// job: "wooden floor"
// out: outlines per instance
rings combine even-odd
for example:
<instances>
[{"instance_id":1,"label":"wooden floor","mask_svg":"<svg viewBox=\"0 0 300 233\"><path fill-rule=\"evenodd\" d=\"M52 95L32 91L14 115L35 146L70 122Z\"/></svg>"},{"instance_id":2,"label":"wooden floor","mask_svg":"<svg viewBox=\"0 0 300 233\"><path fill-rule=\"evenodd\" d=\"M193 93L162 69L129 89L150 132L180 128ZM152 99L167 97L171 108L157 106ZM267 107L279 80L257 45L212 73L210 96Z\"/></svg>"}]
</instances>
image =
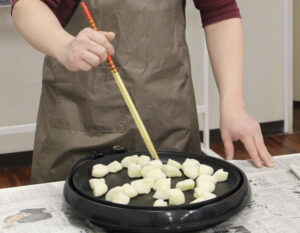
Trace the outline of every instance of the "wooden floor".
<instances>
[{"instance_id":1,"label":"wooden floor","mask_svg":"<svg viewBox=\"0 0 300 233\"><path fill-rule=\"evenodd\" d=\"M300 153L300 104L298 103L294 108L294 130L295 134L288 134L265 137L264 138L265 143L270 153L275 156L276 155L295 153ZM17 168L5 169L0 170L0 188L4 188L24 185L28 185L30 183L31 169L31 165L26 167L21 167ZM235 159L249 159L248 155L244 147L240 142L234 143L235 149ZM219 154L223 157L225 157L223 143L211 144L212 150Z\"/></svg>"}]
</instances>

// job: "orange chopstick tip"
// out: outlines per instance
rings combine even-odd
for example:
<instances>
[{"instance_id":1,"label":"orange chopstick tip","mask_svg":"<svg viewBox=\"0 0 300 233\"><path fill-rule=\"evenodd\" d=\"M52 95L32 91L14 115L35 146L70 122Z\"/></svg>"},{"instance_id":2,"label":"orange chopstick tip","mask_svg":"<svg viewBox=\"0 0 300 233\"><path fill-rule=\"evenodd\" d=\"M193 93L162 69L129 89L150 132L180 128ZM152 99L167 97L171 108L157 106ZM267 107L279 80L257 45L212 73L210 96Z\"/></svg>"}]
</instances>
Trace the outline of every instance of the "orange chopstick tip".
<instances>
[{"instance_id":1,"label":"orange chopstick tip","mask_svg":"<svg viewBox=\"0 0 300 233\"><path fill-rule=\"evenodd\" d=\"M92 17L85 3L85 1L84 3L82 0L81 5L85 14L89 21L92 20L93 21Z\"/></svg>"}]
</instances>

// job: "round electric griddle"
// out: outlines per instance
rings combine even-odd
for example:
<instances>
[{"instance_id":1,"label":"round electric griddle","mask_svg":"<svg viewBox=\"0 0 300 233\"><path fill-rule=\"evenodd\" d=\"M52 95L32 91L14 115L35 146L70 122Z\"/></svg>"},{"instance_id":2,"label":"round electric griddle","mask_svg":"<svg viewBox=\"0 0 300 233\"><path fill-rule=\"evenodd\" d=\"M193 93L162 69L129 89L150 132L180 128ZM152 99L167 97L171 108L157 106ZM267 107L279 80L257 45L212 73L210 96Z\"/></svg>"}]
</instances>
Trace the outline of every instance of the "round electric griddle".
<instances>
[{"instance_id":1,"label":"round electric griddle","mask_svg":"<svg viewBox=\"0 0 300 233\"><path fill-rule=\"evenodd\" d=\"M216 188L214 192L217 196L216 198L198 203L188 204L195 199L193 195L193 190L184 192L186 201L185 204L176 206L158 207L153 207L154 199L153 200L154 190L148 194L140 195L130 200L129 205L123 205L105 201L105 195L99 198L94 197L88 181L92 178L91 173L93 165L101 163L106 165L115 160L120 162L124 157L136 154L140 155L144 154L150 156L147 152L132 152L112 155L105 155L99 154L88 156L75 164L70 173L65 184L64 191L64 195L67 202L77 214L102 227L108 231L119 232L186 232L204 229L221 222L230 217L245 207L251 199L251 191L245 174L238 168L232 164L220 159L207 156L203 154L193 154L182 152L158 152L161 162L166 163L169 158L183 163L186 158L196 159L201 163L211 166L216 170L222 168L229 173L227 181L216 184ZM109 189L128 183L136 179L129 178L127 174L127 169L123 169L117 173L110 173L105 176L106 183ZM188 178L184 176L173 178L171 185L173 189L177 182Z\"/></svg>"}]
</instances>

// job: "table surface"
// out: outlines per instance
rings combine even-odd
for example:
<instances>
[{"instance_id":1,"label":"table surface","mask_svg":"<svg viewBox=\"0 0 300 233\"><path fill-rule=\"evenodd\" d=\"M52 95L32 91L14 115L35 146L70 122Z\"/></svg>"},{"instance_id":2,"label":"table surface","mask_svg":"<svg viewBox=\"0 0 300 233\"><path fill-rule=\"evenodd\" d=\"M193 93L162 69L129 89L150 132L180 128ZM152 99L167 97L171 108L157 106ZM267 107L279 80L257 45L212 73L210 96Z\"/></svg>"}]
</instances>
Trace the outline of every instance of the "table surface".
<instances>
[{"instance_id":1,"label":"table surface","mask_svg":"<svg viewBox=\"0 0 300 233\"><path fill-rule=\"evenodd\" d=\"M288 170L291 163L300 165L300 154L292 154L294 155L277 156L275 159L275 168L266 168L258 169L253 166L250 161L241 160L231 161L236 165L242 169L246 174L249 180L253 194L253 199L249 206L232 218L219 225L208 230L200 231L203 233L225 232L262 233L266 232L283 233L299 233L300 225L300 181ZM0 233L48 233L52 232L59 233L80 233L84 232L89 233L105 233L103 229L94 226L74 214L71 209L67 206L63 198L62 191L64 182L49 183L17 187L4 189L0 189ZM24 221L18 220L12 221L12 216L18 216L21 214L25 215Z\"/></svg>"}]
</instances>

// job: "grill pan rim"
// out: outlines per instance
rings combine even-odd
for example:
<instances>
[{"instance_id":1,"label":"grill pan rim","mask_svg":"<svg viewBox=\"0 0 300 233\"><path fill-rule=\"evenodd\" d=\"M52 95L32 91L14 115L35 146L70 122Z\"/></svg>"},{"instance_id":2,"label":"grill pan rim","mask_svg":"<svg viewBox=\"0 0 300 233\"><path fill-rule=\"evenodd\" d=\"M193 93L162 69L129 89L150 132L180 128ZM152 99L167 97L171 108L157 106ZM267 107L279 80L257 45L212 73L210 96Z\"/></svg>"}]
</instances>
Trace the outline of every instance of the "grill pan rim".
<instances>
[{"instance_id":1,"label":"grill pan rim","mask_svg":"<svg viewBox=\"0 0 300 233\"><path fill-rule=\"evenodd\" d=\"M228 192L222 195L212 199L198 203L178 205L170 205L166 207L141 206L133 205L126 205L118 204L110 202L94 197L83 192L74 185L73 178L77 171L84 168L93 163L97 160L97 161L102 160L109 160L113 161L117 158L124 158L124 157L137 154L138 155L146 155L150 156L149 152L143 151L136 151L132 152L128 152L120 154L110 155L104 155L102 156L87 162L79 166L73 170L68 178L70 180L70 184L76 192L80 193L83 196L94 203L98 203L102 205L105 205L116 208L129 209L135 209L153 211L164 211L180 209L190 210L204 206L207 206L222 200L227 197L238 191L243 183L243 174L241 170L236 166L221 159L213 157L208 156L204 154L197 154L184 152L162 151L158 151L158 155L181 155L185 156L184 159L189 158L196 157L202 156L202 159L207 160L217 161L220 163L230 167L238 173L240 177L240 181L238 185Z\"/></svg>"}]
</instances>

